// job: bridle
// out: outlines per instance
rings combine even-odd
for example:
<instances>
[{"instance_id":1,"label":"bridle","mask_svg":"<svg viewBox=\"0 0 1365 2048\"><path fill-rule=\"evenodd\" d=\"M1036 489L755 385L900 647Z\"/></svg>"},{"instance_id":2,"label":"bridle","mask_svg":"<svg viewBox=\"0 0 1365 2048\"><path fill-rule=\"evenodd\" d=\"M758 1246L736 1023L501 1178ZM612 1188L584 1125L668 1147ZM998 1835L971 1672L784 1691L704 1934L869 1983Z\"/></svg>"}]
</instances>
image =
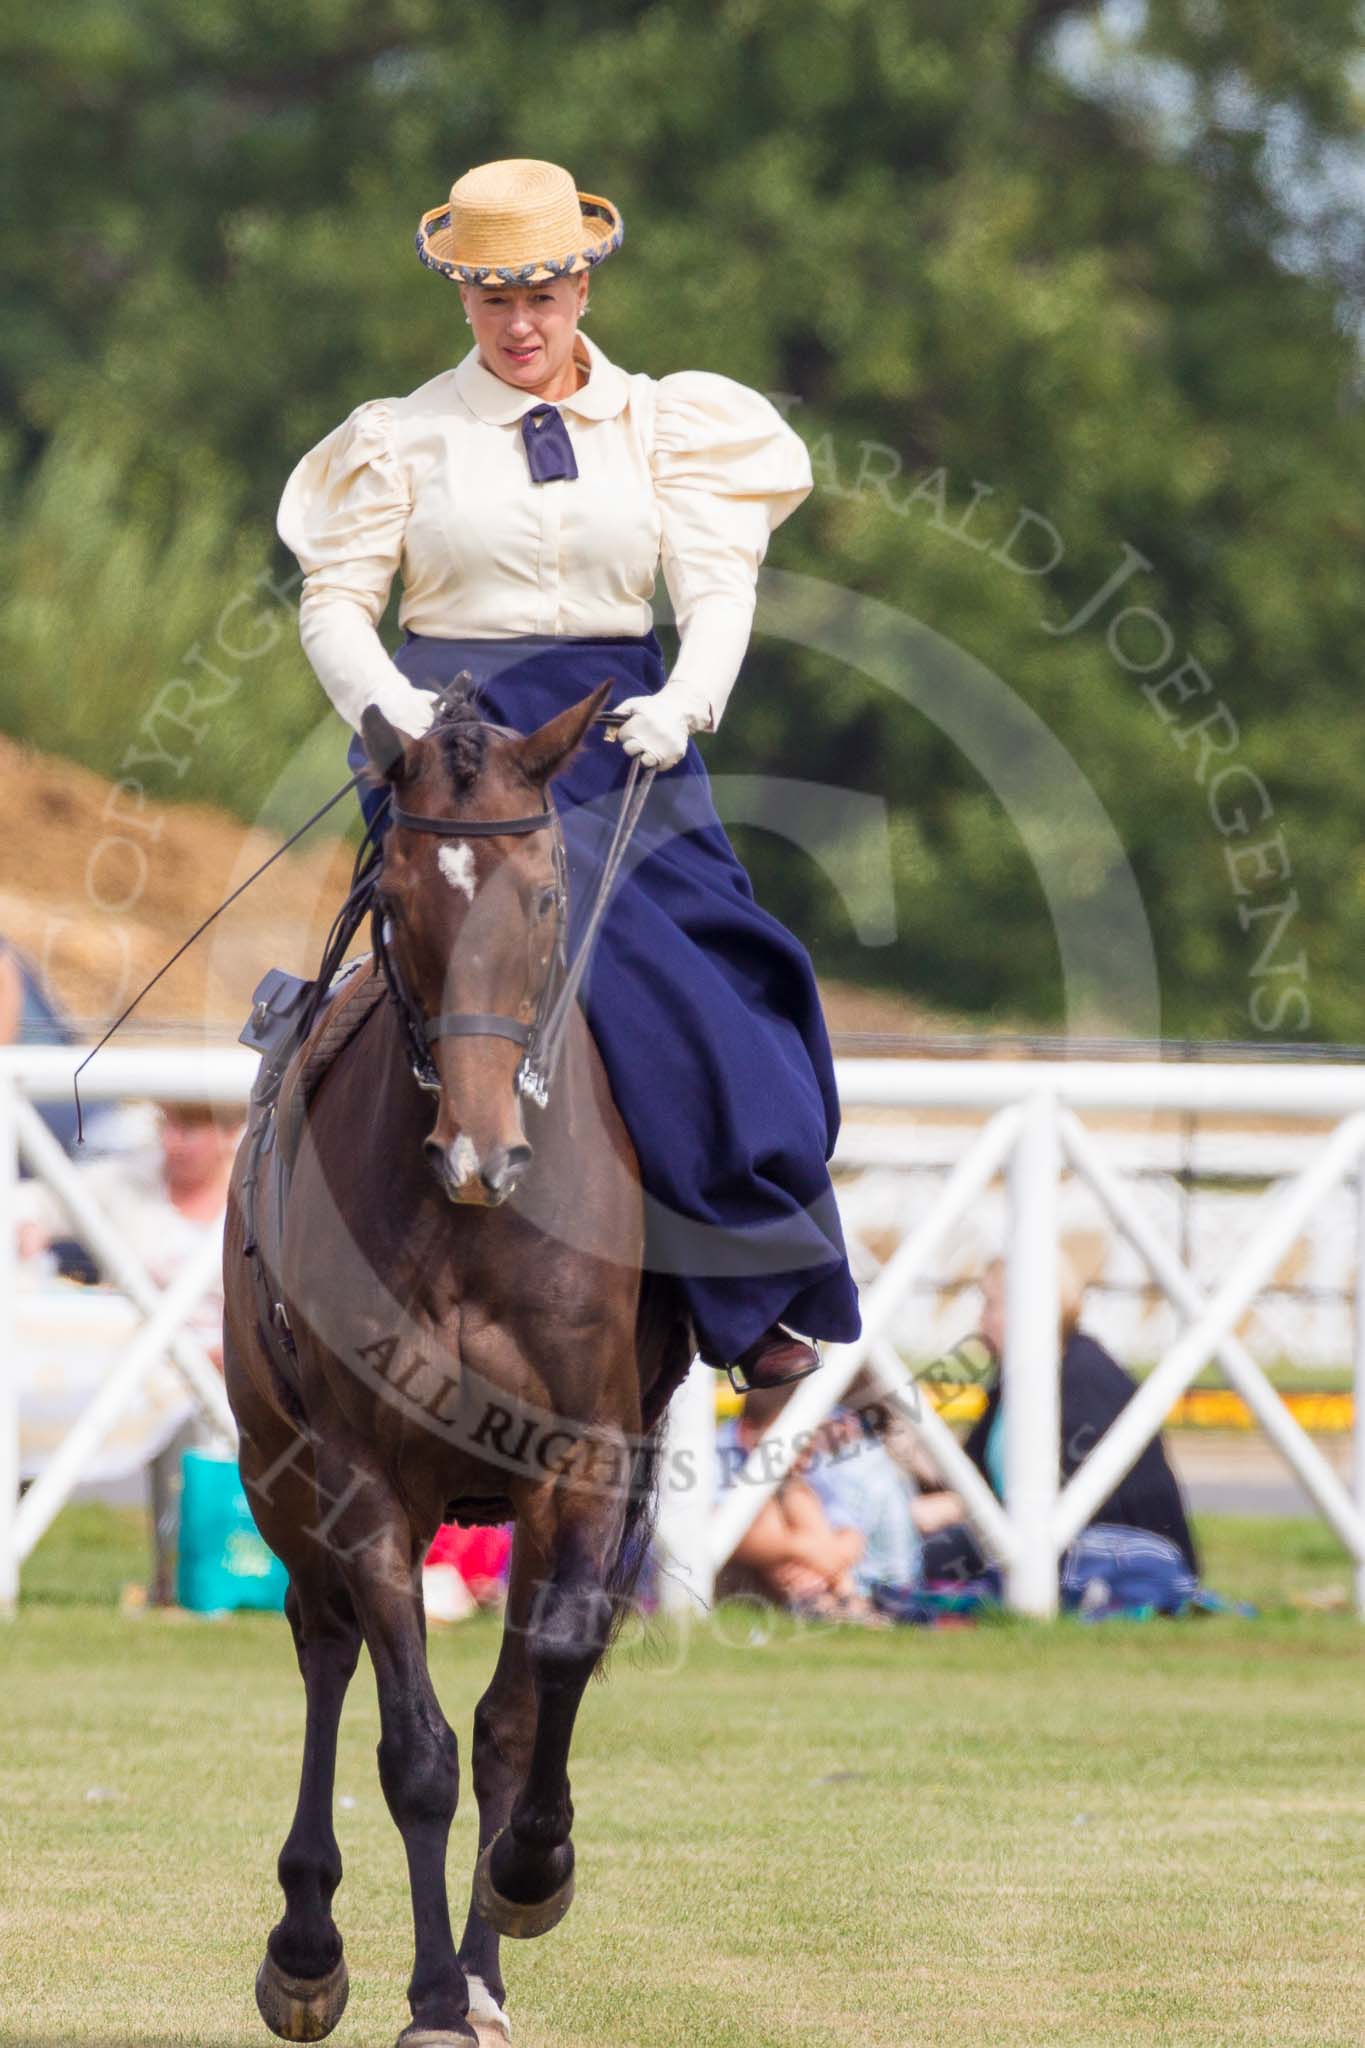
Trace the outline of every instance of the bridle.
<instances>
[{"instance_id":1,"label":"bridle","mask_svg":"<svg viewBox=\"0 0 1365 2048\"><path fill-rule=\"evenodd\" d=\"M529 1026L519 1018L493 1013L455 1011L426 1018L407 990L390 949L392 929L388 905L382 893L382 861L375 877L371 904L373 953L399 1015L414 1078L424 1091L437 1095L442 1085L429 1048L442 1037L495 1035L520 1045L524 1053L515 1078L516 1090L544 1109L568 1021L617 872L656 770L632 761L616 823L579 948L571 964L567 952L567 862L559 813L547 796L543 810L526 816L488 820L433 817L406 811L388 796L389 824L445 838L524 836L543 829L552 832L555 930L552 959ZM603 712L593 721L615 729L622 721L619 712ZM490 731L520 737L503 727L489 724Z\"/></svg>"},{"instance_id":2,"label":"bridle","mask_svg":"<svg viewBox=\"0 0 1365 2048\"><path fill-rule=\"evenodd\" d=\"M446 838L522 836L545 829L552 833L556 925L551 969L540 992L533 1021L529 1025L518 1018L493 1013L447 1012L425 1018L404 984L390 949L391 927L388 902L377 887L373 905L373 943L375 962L384 976L403 1028L414 1078L425 1092L437 1094L442 1086L429 1049L439 1038L455 1036L498 1036L520 1045L525 1056L517 1069L516 1087L544 1107L549 1088L539 1086L530 1063L530 1050L544 1024L555 982L566 970L567 881L563 839L557 811L548 799L542 811L526 816L493 820L435 818L406 811L390 800L389 824Z\"/></svg>"}]
</instances>

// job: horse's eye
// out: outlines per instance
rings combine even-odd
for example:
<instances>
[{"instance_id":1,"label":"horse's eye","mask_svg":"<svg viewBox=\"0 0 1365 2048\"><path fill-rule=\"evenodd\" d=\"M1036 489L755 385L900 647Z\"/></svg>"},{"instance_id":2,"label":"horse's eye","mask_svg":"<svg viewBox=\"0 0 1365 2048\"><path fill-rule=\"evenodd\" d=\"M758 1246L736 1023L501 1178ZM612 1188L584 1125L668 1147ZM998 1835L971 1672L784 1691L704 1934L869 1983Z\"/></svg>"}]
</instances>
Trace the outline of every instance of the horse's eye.
<instances>
[{"instance_id":1,"label":"horse's eye","mask_svg":"<svg viewBox=\"0 0 1365 2048\"><path fill-rule=\"evenodd\" d=\"M546 886L540 893L536 906L536 913L538 917L543 918L550 915L555 911L558 901L558 892L554 886Z\"/></svg>"}]
</instances>

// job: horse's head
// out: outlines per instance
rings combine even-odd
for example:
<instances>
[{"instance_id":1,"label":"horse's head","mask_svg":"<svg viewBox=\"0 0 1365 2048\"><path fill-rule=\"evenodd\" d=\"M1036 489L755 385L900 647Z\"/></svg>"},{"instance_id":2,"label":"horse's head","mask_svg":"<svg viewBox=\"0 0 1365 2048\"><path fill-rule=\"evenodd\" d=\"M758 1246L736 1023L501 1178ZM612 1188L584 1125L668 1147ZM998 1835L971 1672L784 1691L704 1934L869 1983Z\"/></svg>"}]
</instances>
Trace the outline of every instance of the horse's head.
<instances>
[{"instance_id":1,"label":"horse's head","mask_svg":"<svg viewBox=\"0 0 1365 2048\"><path fill-rule=\"evenodd\" d=\"M608 683L525 737L484 723L469 698L455 697L422 739L406 739L372 706L363 713L362 734L370 760L392 790L392 818L385 836L381 896L388 956L419 1033L441 1020L428 1048L439 1084L439 1108L425 1149L444 1192L455 1202L493 1206L506 1199L531 1162L516 1080L524 1049L522 1036L498 1031L500 1021L529 1029L550 975L564 909L555 854L558 837L546 785L569 761L610 691ZM503 834L486 829L495 821L527 819L546 810L547 828ZM441 821L434 832L404 819Z\"/></svg>"}]
</instances>

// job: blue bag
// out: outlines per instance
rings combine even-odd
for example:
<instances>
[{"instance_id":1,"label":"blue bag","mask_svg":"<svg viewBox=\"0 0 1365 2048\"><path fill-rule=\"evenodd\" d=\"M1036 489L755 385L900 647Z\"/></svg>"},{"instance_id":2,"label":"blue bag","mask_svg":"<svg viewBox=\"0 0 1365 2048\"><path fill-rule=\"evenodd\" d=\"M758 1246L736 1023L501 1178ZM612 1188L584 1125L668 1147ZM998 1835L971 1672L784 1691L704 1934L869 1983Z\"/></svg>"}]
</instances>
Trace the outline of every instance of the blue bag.
<instances>
[{"instance_id":1,"label":"blue bag","mask_svg":"<svg viewBox=\"0 0 1365 2048\"><path fill-rule=\"evenodd\" d=\"M282 1611L289 1578L285 1567L270 1550L256 1527L235 1459L192 1448L183 1454L177 1597L182 1607L201 1613L248 1608Z\"/></svg>"}]
</instances>

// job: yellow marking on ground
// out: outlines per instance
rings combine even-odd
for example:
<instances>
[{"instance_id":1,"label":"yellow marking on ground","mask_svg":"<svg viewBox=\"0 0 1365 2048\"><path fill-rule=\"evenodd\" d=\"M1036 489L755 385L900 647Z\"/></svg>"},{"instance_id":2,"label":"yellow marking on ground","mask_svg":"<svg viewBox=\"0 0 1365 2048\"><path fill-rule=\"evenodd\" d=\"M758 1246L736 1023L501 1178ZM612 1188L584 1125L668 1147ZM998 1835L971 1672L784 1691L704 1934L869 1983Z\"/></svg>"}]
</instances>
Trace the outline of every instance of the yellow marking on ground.
<instances>
[{"instance_id":1,"label":"yellow marking on ground","mask_svg":"<svg viewBox=\"0 0 1365 2048\"><path fill-rule=\"evenodd\" d=\"M1193 1388L1177 1399L1166 1419L1167 1425L1220 1429L1254 1429L1260 1425L1241 1396L1228 1388ZM1344 1392L1286 1392L1279 1398L1308 1433L1349 1433L1353 1427L1354 1407L1352 1394ZM986 1402L985 1388L923 1381L921 1385L943 1420L954 1423L972 1423L983 1412Z\"/></svg>"},{"instance_id":2,"label":"yellow marking on ground","mask_svg":"<svg viewBox=\"0 0 1365 2048\"><path fill-rule=\"evenodd\" d=\"M1177 1399L1166 1417L1166 1426L1253 1430L1260 1425L1242 1397L1229 1388L1193 1388ZM1282 1392L1281 1399L1302 1428L1313 1434L1350 1434L1354 1424L1354 1397L1348 1392ZM917 1382L942 1419L952 1424L969 1425L977 1420L986 1407L987 1391L984 1386L922 1380ZM737 1414L743 1403L722 1378L717 1388L716 1408L718 1419Z\"/></svg>"}]
</instances>

